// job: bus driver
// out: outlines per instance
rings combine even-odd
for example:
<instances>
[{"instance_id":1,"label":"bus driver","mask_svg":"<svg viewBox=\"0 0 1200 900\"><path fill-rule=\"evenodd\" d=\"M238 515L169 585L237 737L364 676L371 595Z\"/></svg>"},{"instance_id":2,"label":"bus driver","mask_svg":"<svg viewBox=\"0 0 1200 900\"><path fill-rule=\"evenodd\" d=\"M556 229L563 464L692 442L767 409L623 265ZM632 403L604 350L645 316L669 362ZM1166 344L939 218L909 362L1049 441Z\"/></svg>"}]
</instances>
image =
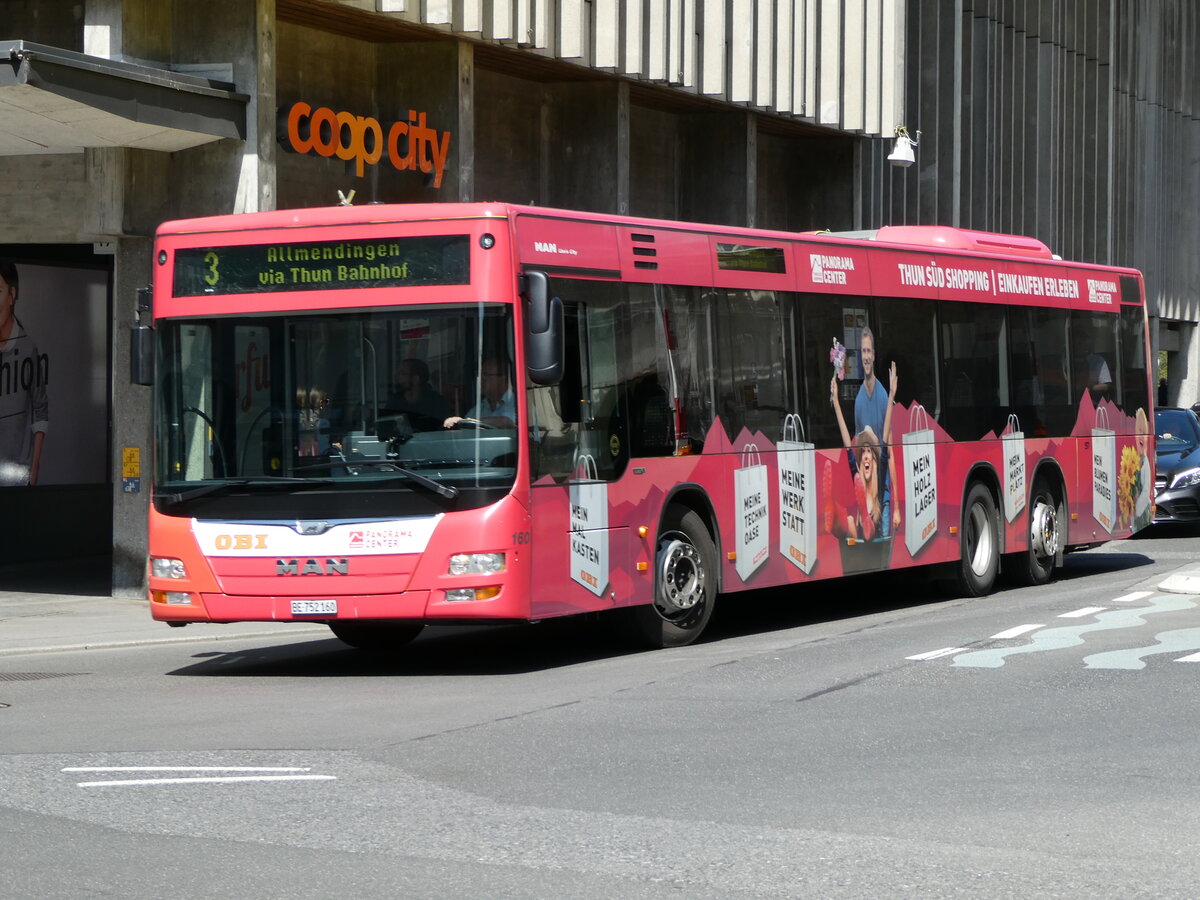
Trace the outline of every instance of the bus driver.
<instances>
[{"instance_id":1,"label":"bus driver","mask_svg":"<svg viewBox=\"0 0 1200 900\"><path fill-rule=\"evenodd\" d=\"M480 403L467 412L465 417L451 416L445 419L444 428L453 428L463 421L472 424L481 424L496 428L512 429L516 427L516 417L515 398L509 386L509 379L506 365L499 360L492 358L485 358L480 373L482 398Z\"/></svg>"}]
</instances>

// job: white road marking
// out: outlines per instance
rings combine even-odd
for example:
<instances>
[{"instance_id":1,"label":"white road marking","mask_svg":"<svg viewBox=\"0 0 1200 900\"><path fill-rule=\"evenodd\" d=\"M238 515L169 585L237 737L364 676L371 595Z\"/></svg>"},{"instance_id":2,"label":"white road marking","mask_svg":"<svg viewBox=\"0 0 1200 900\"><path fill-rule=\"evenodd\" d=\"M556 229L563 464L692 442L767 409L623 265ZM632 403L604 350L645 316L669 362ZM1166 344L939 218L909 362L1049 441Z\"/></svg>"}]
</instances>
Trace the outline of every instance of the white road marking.
<instances>
[{"instance_id":1,"label":"white road marking","mask_svg":"<svg viewBox=\"0 0 1200 900\"><path fill-rule=\"evenodd\" d=\"M1117 603L1132 602L1143 599L1150 596L1153 596L1153 592L1149 591L1138 591L1113 599L1111 602Z\"/></svg>"},{"instance_id":2,"label":"white road marking","mask_svg":"<svg viewBox=\"0 0 1200 900\"><path fill-rule=\"evenodd\" d=\"M1183 662L1200 662L1200 651L1177 659L1174 661Z\"/></svg>"},{"instance_id":3,"label":"white road marking","mask_svg":"<svg viewBox=\"0 0 1200 900\"><path fill-rule=\"evenodd\" d=\"M208 766L115 766L113 767L70 767L62 769L62 773L89 772L307 772L311 771L311 767Z\"/></svg>"},{"instance_id":4,"label":"white road marking","mask_svg":"<svg viewBox=\"0 0 1200 900\"><path fill-rule=\"evenodd\" d=\"M1062 614L1057 617L1061 618L1081 618L1095 613L1104 611L1105 607L1087 607L1082 609L1067 613Z\"/></svg>"},{"instance_id":5,"label":"white road marking","mask_svg":"<svg viewBox=\"0 0 1200 900\"><path fill-rule=\"evenodd\" d=\"M925 653L906 657L907 660L922 661L926 661L931 660L965 651L968 648L960 647L949 647Z\"/></svg>"},{"instance_id":6,"label":"white road marking","mask_svg":"<svg viewBox=\"0 0 1200 900\"><path fill-rule=\"evenodd\" d=\"M991 637L992 640L1004 640L1014 638L1045 626L1041 624L1026 624L1009 629L996 634Z\"/></svg>"},{"instance_id":7,"label":"white road marking","mask_svg":"<svg viewBox=\"0 0 1200 900\"><path fill-rule=\"evenodd\" d=\"M280 781L319 781L336 780L336 776L316 775L251 775L243 776L169 778L82 782L77 785L81 787L140 786L175 784L253 782Z\"/></svg>"}]
</instances>

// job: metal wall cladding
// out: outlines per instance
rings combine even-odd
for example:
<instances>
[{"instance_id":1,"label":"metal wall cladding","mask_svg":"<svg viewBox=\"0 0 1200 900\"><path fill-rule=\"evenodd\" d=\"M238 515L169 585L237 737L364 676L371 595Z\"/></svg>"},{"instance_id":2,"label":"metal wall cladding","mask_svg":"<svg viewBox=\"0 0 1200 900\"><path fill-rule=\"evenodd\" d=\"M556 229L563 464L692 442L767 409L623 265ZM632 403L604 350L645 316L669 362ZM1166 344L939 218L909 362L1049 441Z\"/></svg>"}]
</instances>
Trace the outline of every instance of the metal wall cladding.
<instances>
[{"instance_id":1,"label":"metal wall cladding","mask_svg":"<svg viewBox=\"0 0 1200 900\"><path fill-rule=\"evenodd\" d=\"M1200 259L1177 249L1200 242L1200 221L1195 202L1200 179L1192 162L1200 153L1200 124L1197 120L1200 70L1193 64L1200 41L1200 8L1191 0L1093 2L1085 0L909 0L905 36L906 126L923 131L913 167L897 170L883 162L891 147L885 142L863 143L863 227L903 223L937 223L1038 237L1066 259L1135 266L1145 271L1150 315L1194 321L1199 315Z\"/></svg>"},{"instance_id":2,"label":"metal wall cladding","mask_svg":"<svg viewBox=\"0 0 1200 900\"><path fill-rule=\"evenodd\" d=\"M890 136L900 122L903 94L905 0L513 0L280 0L281 17L312 19L314 8L371 12L376 19L440 30L472 41L525 51L549 60L559 60L718 100L747 106L782 117L873 136Z\"/></svg>"}]
</instances>

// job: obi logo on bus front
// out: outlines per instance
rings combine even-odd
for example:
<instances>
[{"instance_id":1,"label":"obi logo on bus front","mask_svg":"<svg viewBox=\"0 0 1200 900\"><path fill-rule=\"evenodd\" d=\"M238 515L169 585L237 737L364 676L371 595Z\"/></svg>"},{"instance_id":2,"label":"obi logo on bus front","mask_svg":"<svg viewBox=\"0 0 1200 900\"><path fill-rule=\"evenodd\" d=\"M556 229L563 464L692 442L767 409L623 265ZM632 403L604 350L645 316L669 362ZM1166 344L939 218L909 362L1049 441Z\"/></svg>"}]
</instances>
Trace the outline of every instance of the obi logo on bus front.
<instances>
[{"instance_id":1,"label":"obi logo on bus front","mask_svg":"<svg viewBox=\"0 0 1200 900\"><path fill-rule=\"evenodd\" d=\"M219 534L214 537L213 546L218 551L241 550L267 550L267 534Z\"/></svg>"}]
</instances>

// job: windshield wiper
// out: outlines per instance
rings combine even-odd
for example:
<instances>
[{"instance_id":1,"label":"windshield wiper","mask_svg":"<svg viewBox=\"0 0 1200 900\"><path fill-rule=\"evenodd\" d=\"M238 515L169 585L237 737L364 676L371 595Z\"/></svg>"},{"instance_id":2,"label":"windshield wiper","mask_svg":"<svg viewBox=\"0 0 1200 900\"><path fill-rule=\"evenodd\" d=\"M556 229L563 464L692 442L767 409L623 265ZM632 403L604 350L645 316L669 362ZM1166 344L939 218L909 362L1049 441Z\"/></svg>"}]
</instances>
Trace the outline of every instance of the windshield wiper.
<instances>
[{"instance_id":1,"label":"windshield wiper","mask_svg":"<svg viewBox=\"0 0 1200 900\"><path fill-rule=\"evenodd\" d=\"M168 503L175 504L249 485L309 484L327 482L331 479L296 478L281 476L261 476L253 478L243 478L205 484L197 487L175 492L159 492L154 495L154 499L167 501Z\"/></svg>"},{"instance_id":2,"label":"windshield wiper","mask_svg":"<svg viewBox=\"0 0 1200 900\"><path fill-rule=\"evenodd\" d=\"M330 456L321 462L295 467L296 471L318 467L324 469L334 466L344 467L354 475L353 469L364 467L374 467L399 474L419 485L444 497L452 499L460 493L456 487L443 484L420 473L400 466L395 461L383 459L357 459L340 456Z\"/></svg>"}]
</instances>

